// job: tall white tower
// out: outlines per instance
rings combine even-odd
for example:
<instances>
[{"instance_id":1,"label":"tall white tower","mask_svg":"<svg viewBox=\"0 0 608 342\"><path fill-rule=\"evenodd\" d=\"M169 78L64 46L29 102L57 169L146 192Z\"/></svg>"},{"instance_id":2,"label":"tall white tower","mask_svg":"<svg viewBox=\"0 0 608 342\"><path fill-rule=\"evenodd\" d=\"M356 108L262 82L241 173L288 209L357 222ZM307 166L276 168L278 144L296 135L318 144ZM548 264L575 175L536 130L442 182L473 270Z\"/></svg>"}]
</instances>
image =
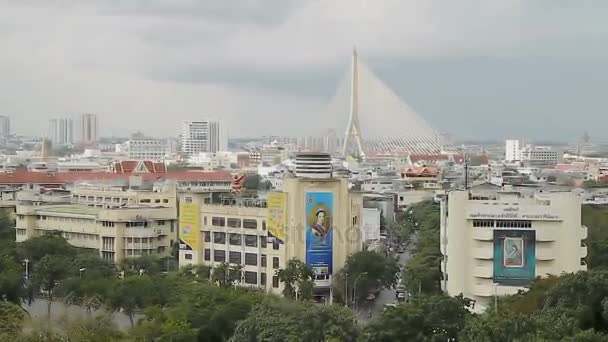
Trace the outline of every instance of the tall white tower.
<instances>
[{"instance_id":1,"label":"tall white tower","mask_svg":"<svg viewBox=\"0 0 608 342\"><path fill-rule=\"evenodd\" d=\"M365 158L365 154L363 150L363 146L361 138L361 133L358 116L358 111L359 107L358 100L358 82L357 59L357 53L356 48L353 49L352 64L351 95L350 111L348 123L345 135L345 138L342 153L345 158L352 152L351 156L362 159Z\"/></svg>"}]
</instances>

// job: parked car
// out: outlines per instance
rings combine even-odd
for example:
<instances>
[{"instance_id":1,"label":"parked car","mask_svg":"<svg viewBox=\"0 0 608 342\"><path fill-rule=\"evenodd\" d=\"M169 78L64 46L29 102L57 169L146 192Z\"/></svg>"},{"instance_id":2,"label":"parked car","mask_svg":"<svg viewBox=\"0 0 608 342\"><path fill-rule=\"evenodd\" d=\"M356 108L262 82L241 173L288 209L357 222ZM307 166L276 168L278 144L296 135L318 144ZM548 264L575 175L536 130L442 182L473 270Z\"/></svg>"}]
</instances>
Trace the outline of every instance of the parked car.
<instances>
[{"instance_id":1,"label":"parked car","mask_svg":"<svg viewBox=\"0 0 608 342\"><path fill-rule=\"evenodd\" d=\"M405 302L407 298L407 296L405 292L399 292L397 295L397 300L400 302Z\"/></svg>"}]
</instances>

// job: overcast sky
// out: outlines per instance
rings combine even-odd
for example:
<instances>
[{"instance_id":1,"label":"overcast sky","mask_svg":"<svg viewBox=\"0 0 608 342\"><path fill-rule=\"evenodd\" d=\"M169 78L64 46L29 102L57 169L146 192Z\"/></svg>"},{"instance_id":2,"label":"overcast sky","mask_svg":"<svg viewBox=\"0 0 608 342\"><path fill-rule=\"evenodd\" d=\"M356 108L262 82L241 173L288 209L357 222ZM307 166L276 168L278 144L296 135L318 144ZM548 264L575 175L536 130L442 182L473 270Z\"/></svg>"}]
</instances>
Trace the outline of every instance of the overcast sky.
<instances>
[{"instance_id":1,"label":"overcast sky","mask_svg":"<svg viewBox=\"0 0 608 342\"><path fill-rule=\"evenodd\" d=\"M342 130L347 113L325 113L324 108L341 80L347 76L353 43L368 66L413 108L440 131L448 133L455 139L500 139L511 136L541 139L577 140L586 129L594 140L605 140L608 123L608 1L512 0L491 1L321 0L0 0L0 114L10 115L17 134L44 134L48 118L88 112L98 113L102 135L125 135L140 130L149 135L177 136L181 120L217 117L228 123L230 137L255 136L270 134L311 135L329 127Z\"/></svg>"}]
</instances>

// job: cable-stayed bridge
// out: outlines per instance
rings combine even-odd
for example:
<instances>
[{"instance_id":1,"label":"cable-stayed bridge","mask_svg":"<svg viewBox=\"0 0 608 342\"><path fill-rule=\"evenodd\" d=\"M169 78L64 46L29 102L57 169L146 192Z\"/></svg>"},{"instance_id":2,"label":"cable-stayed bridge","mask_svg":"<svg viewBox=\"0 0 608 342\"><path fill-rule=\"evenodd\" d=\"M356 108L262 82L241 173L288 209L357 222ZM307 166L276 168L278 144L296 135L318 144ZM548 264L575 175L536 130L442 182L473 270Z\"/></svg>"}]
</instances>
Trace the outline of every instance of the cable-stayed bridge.
<instances>
[{"instance_id":1,"label":"cable-stayed bridge","mask_svg":"<svg viewBox=\"0 0 608 342\"><path fill-rule=\"evenodd\" d=\"M344 157L352 157L363 158L379 154L436 154L457 153L456 148L450 143L446 137L432 127L366 66L359 59L355 50L352 57L352 65L349 77L338 87L338 91L330 102L328 108L333 109L343 107L345 97L350 99L348 116L342 153Z\"/></svg>"}]
</instances>

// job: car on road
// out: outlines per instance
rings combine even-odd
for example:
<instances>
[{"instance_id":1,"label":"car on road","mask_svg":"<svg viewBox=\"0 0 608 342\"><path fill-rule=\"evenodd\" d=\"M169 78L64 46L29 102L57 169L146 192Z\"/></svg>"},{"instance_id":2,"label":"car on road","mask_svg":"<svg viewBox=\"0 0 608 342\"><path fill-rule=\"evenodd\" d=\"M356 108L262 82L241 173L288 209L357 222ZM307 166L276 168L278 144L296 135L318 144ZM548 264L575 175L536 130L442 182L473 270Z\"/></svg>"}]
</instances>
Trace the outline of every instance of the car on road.
<instances>
[{"instance_id":1,"label":"car on road","mask_svg":"<svg viewBox=\"0 0 608 342\"><path fill-rule=\"evenodd\" d=\"M407 298L407 296L405 292L399 292L397 295L397 300L400 302L405 302Z\"/></svg>"}]
</instances>

